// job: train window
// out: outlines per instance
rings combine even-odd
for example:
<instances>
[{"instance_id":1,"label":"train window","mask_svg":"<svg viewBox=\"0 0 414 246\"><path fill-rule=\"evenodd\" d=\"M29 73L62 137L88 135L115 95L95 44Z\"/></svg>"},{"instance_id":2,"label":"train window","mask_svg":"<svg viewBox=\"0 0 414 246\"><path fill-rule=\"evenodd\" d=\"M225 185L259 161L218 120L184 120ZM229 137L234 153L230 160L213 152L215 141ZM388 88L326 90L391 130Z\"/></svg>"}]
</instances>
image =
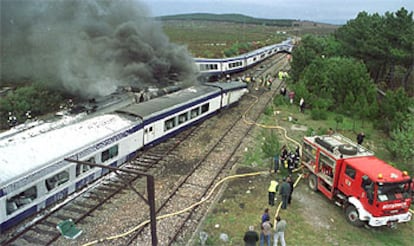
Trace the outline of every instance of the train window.
<instances>
[{"instance_id":1,"label":"train window","mask_svg":"<svg viewBox=\"0 0 414 246\"><path fill-rule=\"evenodd\" d=\"M171 118L167 120L166 119L164 127L165 131L169 130L175 127L175 118Z\"/></svg>"},{"instance_id":2,"label":"train window","mask_svg":"<svg viewBox=\"0 0 414 246\"><path fill-rule=\"evenodd\" d=\"M104 162L107 160L108 160L118 155L118 145L116 145L102 152L101 157L101 161Z\"/></svg>"},{"instance_id":3,"label":"train window","mask_svg":"<svg viewBox=\"0 0 414 246\"><path fill-rule=\"evenodd\" d=\"M195 108L191 110L191 119L196 118L199 114L199 108Z\"/></svg>"},{"instance_id":4,"label":"train window","mask_svg":"<svg viewBox=\"0 0 414 246\"><path fill-rule=\"evenodd\" d=\"M201 106L201 114L206 113L209 109L209 104L208 103Z\"/></svg>"},{"instance_id":5,"label":"train window","mask_svg":"<svg viewBox=\"0 0 414 246\"><path fill-rule=\"evenodd\" d=\"M11 214L12 213L21 207L25 205L30 203L37 198L37 190L36 186L33 186L15 196L14 196L9 199L7 199L6 205L6 209L7 215Z\"/></svg>"},{"instance_id":6,"label":"train window","mask_svg":"<svg viewBox=\"0 0 414 246\"><path fill-rule=\"evenodd\" d=\"M231 68L242 66L242 62L240 61L238 62L230 63L229 66Z\"/></svg>"},{"instance_id":7,"label":"train window","mask_svg":"<svg viewBox=\"0 0 414 246\"><path fill-rule=\"evenodd\" d=\"M151 125L151 127L144 129L144 133L146 133L146 134L153 131L153 127Z\"/></svg>"},{"instance_id":8,"label":"train window","mask_svg":"<svg viewBox=\"0 0 414 246\"><path fill-rule=\"evenodd\" d=\"M181 114L178 116L178 124L181 124L187 121L188 119L188 112Z\"/></svg>"},{"instance_id":9,"label":"train window","mask_svg":"<svg viewBox=\"0 0 414 246\"><path fill-rule=\"evenodd\" d=\"M69 181L69 172L67 171L63 171L45 180L46 187L48 190L49 191Z\"/></svg>"},{"instance_id":10,"label":"train window","mask_svg":"<svg viewBox=\"0 0 414 246\"><path fill-rule=\"evenodd\" d=\"M218 68L218 65L216 64L200 64L199 67L200 71L215 70L219 69Z\"/></svg>"},{"instance_id":11,"label":"train window","mask_svg":"<svg viewBox=\"0 0 414 246\"><path fill-rule=\"evenodd\" d=\"M77 177L81 174L90 170L92 167L87 165L77 164L76 167L76 177ZM85 162L96 163L95 159L96 158L92 157L90 158Z\"/></svg>"}]
</instances>

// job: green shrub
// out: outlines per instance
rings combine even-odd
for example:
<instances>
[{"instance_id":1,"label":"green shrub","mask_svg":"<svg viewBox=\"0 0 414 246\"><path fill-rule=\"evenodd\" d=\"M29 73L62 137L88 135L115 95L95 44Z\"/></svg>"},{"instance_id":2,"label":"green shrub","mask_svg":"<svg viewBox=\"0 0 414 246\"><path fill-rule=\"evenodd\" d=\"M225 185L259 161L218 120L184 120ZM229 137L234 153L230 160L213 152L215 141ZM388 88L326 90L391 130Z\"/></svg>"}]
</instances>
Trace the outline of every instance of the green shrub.
<instances>
[{"instance_id":1,"label":"green shrub","mask_svg":"<svg viewBox=\"0 0 414 246\"><path fill-rule=\"evenodd\" d=\"M311 110L311 118L314 120L325 120L327 119L327 115L326 111L315 108Z\"/></svg>"},{"instance_id":2,"label":"green shrub","mask_svg":"<svg viewBox=\"0 0 414 246\"><path fill-rule=\"evenodd\" d=\"M277 153L279 153L280 149L279 139L278 138L276 133L272 130L267 130L269 131L263 131L261 135L263 136L264 142L262 146L262 151L264 154L266 159L267 158L272 157Z\"/></svg>"},{"instance_id":3,"label":"green shrub","mask_svg":"<svg viewBox=\"0 0 414 246\"><path fill-rule=\"evenodd\" d=\"M264 113L266 116L270 116L273 115L273 107L272 106L268 106L268 108L267 106L264 112Z\"/></svg>"},{"instance_id":4,"label":"green shrub","mask_svg":"<svg viewBox=\"0 0 414 246\"><path fill-rule=\"evenodd\" d=\"M287 101L286 98L281 95L278 95L274 97L273 100L273 105L277 106L282 105L287 105Z\"/></svg>"}]
</instances>

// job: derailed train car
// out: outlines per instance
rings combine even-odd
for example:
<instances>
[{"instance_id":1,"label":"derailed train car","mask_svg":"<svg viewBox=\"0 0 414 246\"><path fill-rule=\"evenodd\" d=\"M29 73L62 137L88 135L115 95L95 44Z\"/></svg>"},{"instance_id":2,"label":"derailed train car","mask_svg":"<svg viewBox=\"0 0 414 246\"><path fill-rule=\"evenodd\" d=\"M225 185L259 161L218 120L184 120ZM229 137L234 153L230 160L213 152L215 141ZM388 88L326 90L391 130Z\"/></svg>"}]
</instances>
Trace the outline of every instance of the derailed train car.
<instances>
[{"instance_id":1,"label":"derailed train car","mask_svg":"<svg viewBox=\"0 0 414 246\"><path fill-rule=\"evenodd\" d=\"M285 52L286 53L291 53L293 48L293 39L288 39L280 43L263 47L258 49L235 57L224 58L220 59L214 58L196 58L194 59L198 69L201 75L205 77L216 77L214 78L222 77L225 75L234 73L242 71L247 69L261 62L277 53Z\"/></svg>"},{"instance_id":2,"label":"derailed train car","mask_svg":"<svg viewBox=\"0 0 414 246\"><path fill-rule=\"evenodd\" d=\"M71 163L64 160L68 158L116 167L121 165L134 157L139 149L156 144L187 128L204 120L213 115L222 109L238 102L247 91L246 84L238 81L228 83L210 83L195 86L140 103L132 103L113 112L99 115L53 129L48 130L37 126L15 134L4 134L0 138L0 231L3 232L28 217L66 197L76 191L104 175L107 170Z\"/></svg>"}]
</instances>

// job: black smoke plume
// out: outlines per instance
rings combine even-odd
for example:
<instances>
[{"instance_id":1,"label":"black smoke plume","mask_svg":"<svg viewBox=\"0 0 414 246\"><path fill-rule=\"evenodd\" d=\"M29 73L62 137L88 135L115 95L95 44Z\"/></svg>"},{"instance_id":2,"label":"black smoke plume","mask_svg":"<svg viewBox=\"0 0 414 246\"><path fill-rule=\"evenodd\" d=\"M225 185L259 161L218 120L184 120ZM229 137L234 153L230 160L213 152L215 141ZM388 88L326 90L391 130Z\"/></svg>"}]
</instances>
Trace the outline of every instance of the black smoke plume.
<instances>
[{"instance_id":1,"label":"black smoke plume","mask_svg":"<svg viewBox=\"0 0 414 246\"><path fill-rule=\"evenodd\" d=\"M186 47L170 43L168 37L163 33L161 25L150 18L148 9L137 1L131 0L1 0L1 54L0 81L16 82L23 79L44 82L59 89L85 97L110 94L119 86L132 86L141 88L150 87L163 87L179 83L182 87L195 82L195 68L193 60Z\"/></svg>"}]
</instances>

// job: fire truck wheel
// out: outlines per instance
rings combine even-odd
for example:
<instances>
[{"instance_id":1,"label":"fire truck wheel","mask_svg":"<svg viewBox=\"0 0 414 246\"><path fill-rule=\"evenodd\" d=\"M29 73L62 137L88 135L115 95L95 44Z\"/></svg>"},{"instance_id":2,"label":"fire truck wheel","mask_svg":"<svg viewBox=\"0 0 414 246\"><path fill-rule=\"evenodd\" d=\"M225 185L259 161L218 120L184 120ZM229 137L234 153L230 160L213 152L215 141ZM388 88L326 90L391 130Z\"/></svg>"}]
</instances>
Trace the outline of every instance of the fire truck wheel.
<instances>
[{"instance_id":1,"label":"fire truck wheel","mask_svg":"<svg viewBox=\"0 0 414 246\"><path fill-rule=\"evenodd\" d=\"M318 183L316 175L312 174L310 174L308 178L308 185L311 190L316 191L317 191L317 189Z\"/></svg>"},{"instance_id":2,"label":"fire truck wheel","mask_svg":"<svg viewBox=\"0 0 414 246\"><path fill-rule=\"evenodd\" d=\"M345 155L356 155L357 153L357 148L351 145L349 145L343 144L345 145L340 145L338 148L340 153L344 154Z\"/></svg>"},{"instance_id":3,"label":"fire truck wheel","mask_svg":"<svg viewBox=\"0 0 414 246\"><path fill-rule=\"evenodd\" d=\"M345 214L346 212L346 218L349 223L355 226L360 227L364 225L364 222L359 219L359 215L357 209L352 205L348 205L350 206L346 207Z\"/></svg>"}]
</instances>

